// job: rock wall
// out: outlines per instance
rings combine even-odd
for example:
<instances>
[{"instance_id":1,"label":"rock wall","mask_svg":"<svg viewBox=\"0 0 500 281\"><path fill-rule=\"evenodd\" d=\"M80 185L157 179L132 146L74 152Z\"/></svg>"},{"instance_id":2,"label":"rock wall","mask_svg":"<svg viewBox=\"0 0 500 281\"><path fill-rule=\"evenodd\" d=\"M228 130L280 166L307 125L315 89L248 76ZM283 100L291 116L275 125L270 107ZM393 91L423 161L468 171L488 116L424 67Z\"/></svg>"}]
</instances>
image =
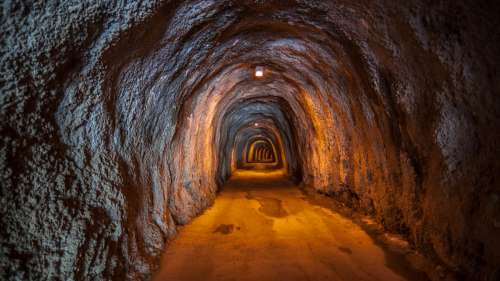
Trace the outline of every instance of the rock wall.
<instances>
[{"instance_id":1,"label":"rock wall","mask_svg":"<svg viewBox=\"0 0 500 281\"><path fill-rule=\"evenodd\" d=\"M497 280L500 276L500 239L499 147L500 125L498 3L464 1L248 1L197 1L71 1L43 3L8 1L2 4L0 131L1 220L0 273L5 280L148 280L167 239L175 235L175 226L186 223L213 202L218 187L231 173L230 153L239 129L262 119L280 130L289 173L325 194L373 216L388 229L403 234L426 255L438 259L466 280ZM253 74L256 66L264 66L265 76L258 80Z\"/></svg>"}]
</instances>

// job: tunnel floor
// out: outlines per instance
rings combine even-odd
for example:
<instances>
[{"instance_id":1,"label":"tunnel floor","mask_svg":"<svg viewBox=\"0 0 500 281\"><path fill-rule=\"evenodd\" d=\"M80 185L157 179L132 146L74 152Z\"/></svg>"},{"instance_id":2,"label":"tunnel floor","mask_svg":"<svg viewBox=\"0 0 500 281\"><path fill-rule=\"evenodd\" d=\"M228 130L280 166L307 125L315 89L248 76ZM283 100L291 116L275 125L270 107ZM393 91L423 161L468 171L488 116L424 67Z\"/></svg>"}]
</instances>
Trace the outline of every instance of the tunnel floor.
<instances>
[{"instance_id":1,"label":"tunnel floor","mask_svg":"<svg viewBox=\"0 0 500 281\"><path fill-rule=\"evenodd\" d=\"M236 173L222 189L214 204L201 215L179 230L178 236L171 242L164 253L159 271L154 278L155 281L178 280L257 280L262 281L273 280L427 280L422 274L403 263L404 257L387 250L378 243L359 225L329 208L316 204L313 198L279 173L262 173L245 171Z\"/></svg>"}]
</instances>

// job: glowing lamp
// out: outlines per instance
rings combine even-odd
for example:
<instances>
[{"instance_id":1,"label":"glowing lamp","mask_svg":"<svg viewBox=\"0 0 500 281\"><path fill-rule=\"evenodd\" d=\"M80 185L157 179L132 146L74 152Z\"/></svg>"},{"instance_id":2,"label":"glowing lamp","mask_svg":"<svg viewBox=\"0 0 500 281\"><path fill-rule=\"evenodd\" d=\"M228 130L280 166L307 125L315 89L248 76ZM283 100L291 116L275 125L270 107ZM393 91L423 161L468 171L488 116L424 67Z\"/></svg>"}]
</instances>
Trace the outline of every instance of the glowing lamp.
<instances>
[{"instance_id":1,"label":"glowing lamp","mask_svg":"<svg viewBox=\"0 0 500 281\"><path fill-rule=\"evenodd\" d=\"M255 71L255 77L263 77L264 73L264 68L261 66L256 66Z\"/></svg>"},{"instance_id":2,"label":"glowing lamp","mask_svg":"<svg viewBox=\"0 0 500 281\"><path fill-rule=\"evenodd\" d=\"M258 125L258 123L254 123L254 126L257 127Z\"/></svg>"}]
</instances>

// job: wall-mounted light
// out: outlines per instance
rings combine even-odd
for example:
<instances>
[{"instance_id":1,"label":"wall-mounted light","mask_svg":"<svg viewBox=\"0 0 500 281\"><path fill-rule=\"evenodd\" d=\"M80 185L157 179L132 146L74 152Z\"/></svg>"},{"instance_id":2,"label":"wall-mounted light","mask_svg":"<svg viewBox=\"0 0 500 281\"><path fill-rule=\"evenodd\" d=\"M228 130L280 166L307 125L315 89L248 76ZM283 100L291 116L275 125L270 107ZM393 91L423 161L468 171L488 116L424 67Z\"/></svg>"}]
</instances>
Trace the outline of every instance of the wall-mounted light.
<instances>
[{"instance_id":1,"label":"wall-mounted light","mask_svg":"<svg viewBox=\"0 0 500 281\"><path fill-rule=\"evenodd\" d=\"M259 124L258 123L254 123L254 125L256 128Z\"/></svg>"},{"instance_id":2,"label":"wall-mounted light","mask_svg":"<svg viewBox=\"0 0 500 281\"><path fill-rule=\"evenodd\" d=\"M264 73L264 67L262 66L256 66L255 69L255 77L263 77Z\"/></svg>"}]
</instances>

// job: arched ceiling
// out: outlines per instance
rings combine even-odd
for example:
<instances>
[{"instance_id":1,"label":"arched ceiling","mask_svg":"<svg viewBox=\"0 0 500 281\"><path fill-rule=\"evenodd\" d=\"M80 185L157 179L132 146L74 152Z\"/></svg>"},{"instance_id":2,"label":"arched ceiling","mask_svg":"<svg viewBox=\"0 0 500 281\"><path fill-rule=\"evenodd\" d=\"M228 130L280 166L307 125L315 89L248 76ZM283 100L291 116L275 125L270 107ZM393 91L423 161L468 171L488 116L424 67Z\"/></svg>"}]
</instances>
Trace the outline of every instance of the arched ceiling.
<instances>
[{"instance_id":1,"label":"arched ceiling","mask_svg":"<svg viewBox=\"0 0 500 281\"><path fill-rule=\"evenodd\" d=\"M32 225L33 218L43 218L50 209L49 220L40 222L40 231L25 230L29 235L11 235L5 245L14 252L34 255L28 269L35 277L43 264L69 264L46 278L69 280L76 278L69 268L89 264L78 272L83 276L93 276L89 268L99 268L96 277L121 275L113 259L137 278L152 270L166 239L173 236L177 225L185 224L211 204L221 184L230 176L239 145L259 133L281 144L287 170L302 183L371 216L389 230L404 234L415 246L452 268L461 268L471 280L497 277L499 239L496 233L499 209L494 204L498 194L499 147L500 101L498 75L498 6L475 1L454 1L240 0L120 1L22 3L18 1L5 1L1 51L2 91L0 106L2 141L0 164L5 193L2 215L9 231ZM258 79L253 75L257 66L264 67L264 76ZM66 251L63 257L53 258L60 244ZM251 124L256 122L264 126L255 130ZM105 245L86 248L73 245Z\"/></svg>"}]
</instances>

